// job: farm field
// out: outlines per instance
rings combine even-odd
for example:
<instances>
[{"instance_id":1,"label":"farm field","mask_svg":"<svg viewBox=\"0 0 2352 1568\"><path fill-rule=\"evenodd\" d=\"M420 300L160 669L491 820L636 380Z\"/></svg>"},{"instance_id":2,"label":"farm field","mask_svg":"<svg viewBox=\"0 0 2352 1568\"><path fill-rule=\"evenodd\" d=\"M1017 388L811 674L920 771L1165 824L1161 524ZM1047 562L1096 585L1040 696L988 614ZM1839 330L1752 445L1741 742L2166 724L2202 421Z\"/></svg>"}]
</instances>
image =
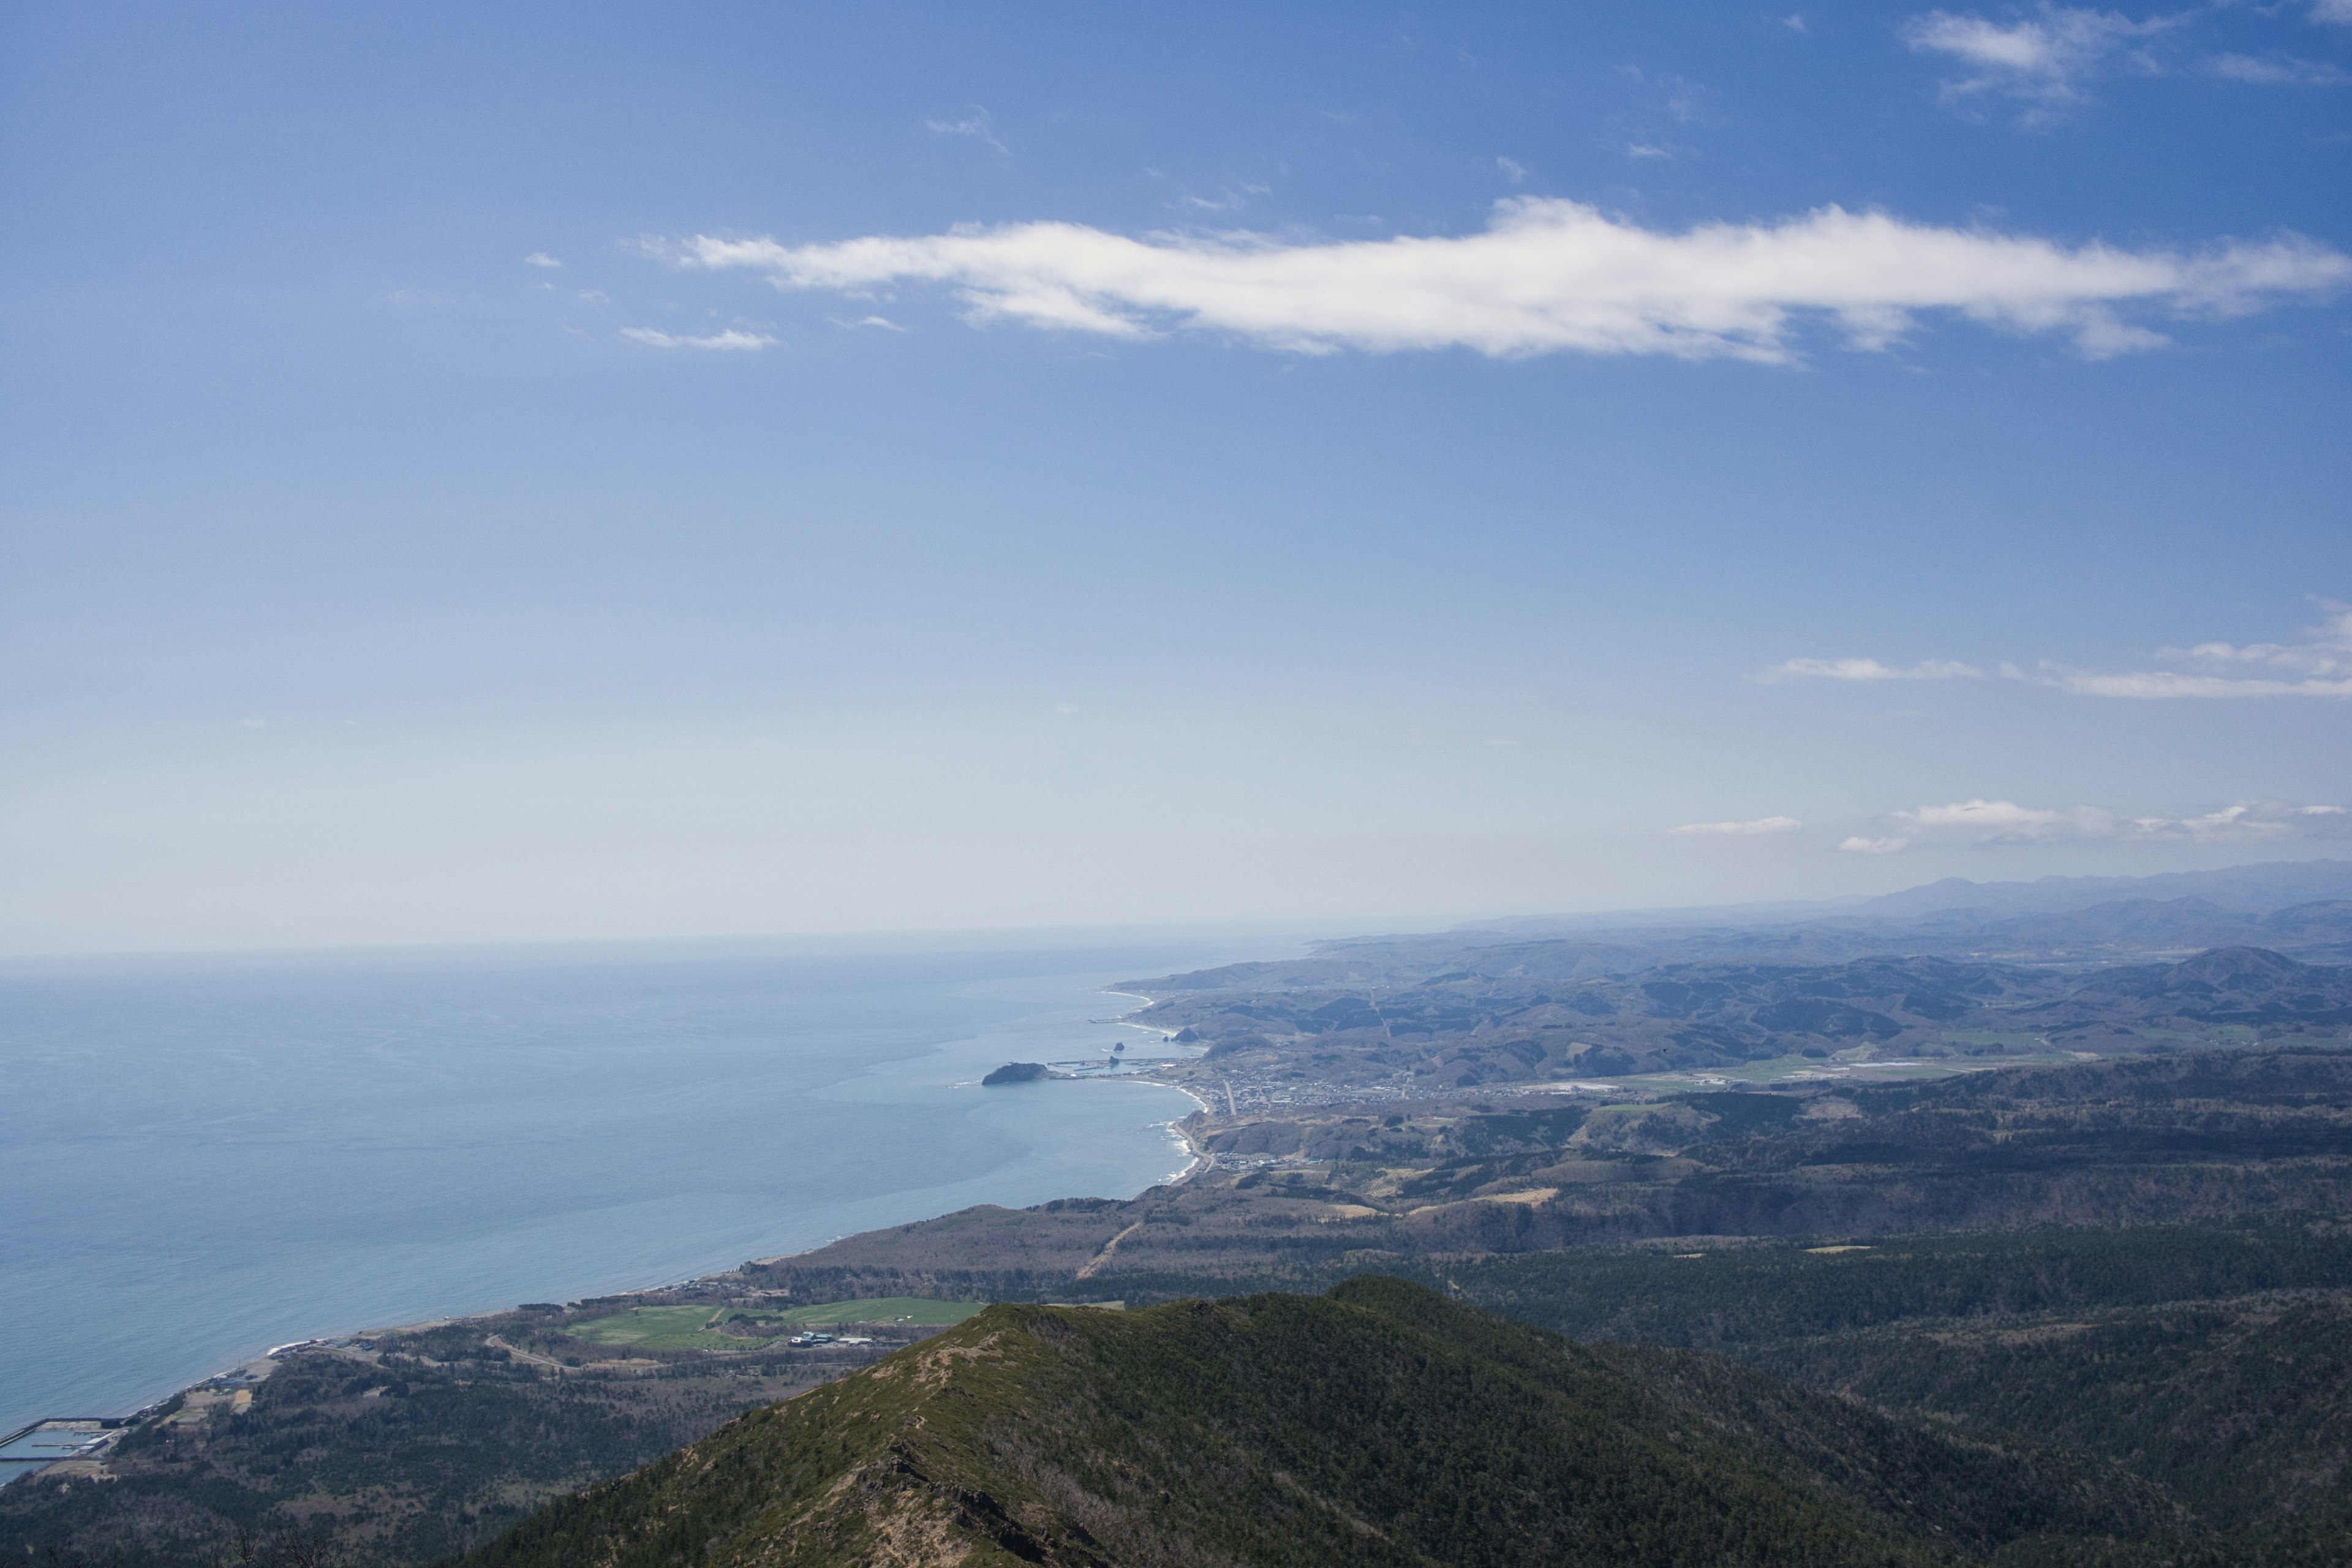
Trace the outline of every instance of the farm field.
<instances>
[{"instance_id":1,"label":"farm field","mask_svg":"<svg viewBox=\"0 0 2352 1568\"><path fill-rule=\"evenodd\" d=\"M814 1304L782 1310L724 1309L716 1310L703 1304L647 1306L569 1325L563 1331L587 1342L661 1350L744 1351L760 1342L739 1328L732 1333L719 1331L720 1324L731 1321L773 1329L778 1334L801 1327L856 1324L890 1324L917 1327L941 1327L956 1325L981 1310L980 1303L952 1302L912 1297L893 1297Z\"/></svg>"},{"instance_id":2,"label":"farm field","mask_svg":"<svg viewBox=\"0 0 2352 1568\"><path fill-rule=\"evenodd\" d=\"M719 1350L749 1348L750 1342L708 1331L717 1314L706 1304L637 1307L614 1315L568 1325L564 1332L588 1342L668 1350Z\"/></svg>"},{"instance_id":3,"label":"farm field","mask_svg":"<svg viewBox=\"0 0 2352 1568\"><path fill-rule=\"evenodd\" d=\"M948 1301L909 1297L895 1297L852 1300L798 1308L779 1313L757 1313L758 1321L797 1327L865 1323L895 1323L914 1326L938 1327L956 1325L982 1310L982 1303Z\"/></svg>"}]
</instances>

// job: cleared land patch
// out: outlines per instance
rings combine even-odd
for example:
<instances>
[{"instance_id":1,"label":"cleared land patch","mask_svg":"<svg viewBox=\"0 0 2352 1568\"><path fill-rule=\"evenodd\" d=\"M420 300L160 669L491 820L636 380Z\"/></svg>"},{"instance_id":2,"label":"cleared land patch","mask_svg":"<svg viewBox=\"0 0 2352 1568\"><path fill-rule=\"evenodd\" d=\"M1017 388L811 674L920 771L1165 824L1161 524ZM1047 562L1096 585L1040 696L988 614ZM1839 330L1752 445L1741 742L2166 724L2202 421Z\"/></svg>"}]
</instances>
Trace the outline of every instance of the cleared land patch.
<instances>
[{"instance_id":1,"label":"cleared land patch","mask_svg":"<svg viewBox=\"0 0 2352 1568\"><path fill-rule=\"evenodd\" d=\"M709 1304L636 1307L607 1317L570 1324L563 1331L573 1338L593 1343L635 1345L651 1349L681 1350L748 1349L744 1341L707 1331L716 1316Z\"/></svg>"},{"instance_id":2,"label":"cleared land patch","mask_svg":"<svg viewBox=\"0 0 2352 1568\"><path fill-rule=\"evenodd\" d=\"M852 1300L793 1309L781 1313L757 1313L759 1321L793 1326L848 1324L897 1323L917 1326L953 1326L983 1310L983 1303L949 1301L908 1297L897 1297Z\"/></svg>"},{"instance_id":3,"label":"cleared land patch","mask_svg":"<svg viewBox=\"0 0 2352 1568\"><path fill-rule=\"evenodd\" d=\"M646 1349L743 1351L760 1342L758 1334L746 1336L745 1329L773 1329L778 1334L798 1327L877 1324L920 1327L950 1327L982 1310L983 1304L896 1296L825 1303L782 1310L714 1309L707 1304L647 1306L568 1325L563 1332L591 1343L641 1346Z\"/></svg>"}]
</instances>

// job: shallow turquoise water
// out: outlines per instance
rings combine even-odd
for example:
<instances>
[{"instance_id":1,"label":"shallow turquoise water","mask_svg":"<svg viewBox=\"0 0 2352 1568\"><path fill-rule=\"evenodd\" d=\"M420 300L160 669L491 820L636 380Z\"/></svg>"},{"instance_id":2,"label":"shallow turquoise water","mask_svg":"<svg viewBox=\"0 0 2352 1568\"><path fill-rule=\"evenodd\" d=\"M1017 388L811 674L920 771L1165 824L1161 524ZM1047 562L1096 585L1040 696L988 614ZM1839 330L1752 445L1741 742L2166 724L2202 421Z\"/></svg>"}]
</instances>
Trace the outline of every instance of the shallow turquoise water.
<instances>
[{"instance_id":1,"label":"shallow turquoise water","mask_svg":"<svg viewBox=\"0 0 2352 1568\"><path fill-rule=\"evenodd\" d=\"M859 952L814 944L99 964L14 964L0 972L0 1434L41 1415L119 1414L278 1343L317 1334L662 1283L969 1205L1135 1194L1184 1163L1165 1124L1193 1108L1177 1090L1137 1082L1058 1082L982 1090L975 1080L1002 1061L1099 1055L1111 1040L1151 1037L1101 1022L1136 1005L1099 990L1113 980L1266 953L1267 943L1189 933L1161 941L992 948L940 943Z\"/></svg>"}]
</instances>

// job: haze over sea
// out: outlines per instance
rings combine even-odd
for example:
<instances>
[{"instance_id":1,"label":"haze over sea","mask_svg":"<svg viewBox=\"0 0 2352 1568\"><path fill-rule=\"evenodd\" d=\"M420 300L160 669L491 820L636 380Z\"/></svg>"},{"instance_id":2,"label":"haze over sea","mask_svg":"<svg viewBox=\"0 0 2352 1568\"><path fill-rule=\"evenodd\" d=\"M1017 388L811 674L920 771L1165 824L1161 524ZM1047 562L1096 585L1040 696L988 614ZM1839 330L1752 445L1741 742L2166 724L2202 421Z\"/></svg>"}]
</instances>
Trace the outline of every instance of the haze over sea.
<instances>
[{"instance_id":1,"label":"haze over sea","mask_svg":"<svg viewBox=\"0 0 2352 1568\"><path fill-rule=\"evenodd\" d=\"M834 941L9 964L0 976L0 1432L45 1415L122 1413L279 1342L394 1322L650 1286L982 1202L1020 1206L1063 1195L1129 1196L1185 1164L1169 1124L1193 1107L1178 1090L1136 1081L1062 1082L982 1091L976 1079L1004 1060L1069 1058L1154 1037L1102 1023L1136 1004L1100 989L1116 979L1270 953L1282 941L1196 930L1165 936Z\"/></svg>"}]
</instances>

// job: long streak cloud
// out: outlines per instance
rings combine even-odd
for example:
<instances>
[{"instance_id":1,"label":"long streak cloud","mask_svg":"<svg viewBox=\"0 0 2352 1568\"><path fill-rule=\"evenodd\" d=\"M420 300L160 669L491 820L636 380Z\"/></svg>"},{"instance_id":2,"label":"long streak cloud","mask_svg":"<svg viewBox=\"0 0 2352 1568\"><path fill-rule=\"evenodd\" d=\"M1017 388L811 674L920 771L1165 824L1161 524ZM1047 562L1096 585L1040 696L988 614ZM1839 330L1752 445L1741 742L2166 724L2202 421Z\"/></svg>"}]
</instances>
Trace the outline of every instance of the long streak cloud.
<instances>
[{"instance_id":1,"label":"long streak cloud","mask_svg":"<svg viewBox=\"0 0 2352 1568\"><path fill-rule=\"evenodd\" d=\"M1463 348L1499 358L1570 352L1784 362L1801 322L1823 321L1856 348L1881 349L1912 328L1919 312L1944 311L2010 331L2064 332L2094 357L2158 345L2167 340L2131 315L2196 317L2250 313L2290 298L2317 296L2352 281L2352 257L2299 236L2218 243L2193 252L2063 245L2034 237L1928 226L1832 206L1773 224L1705 225L1678 233L1647 229L1570 200L1529 198L1503 201L1485 232L1461 237L1295 244L1256 235L1127 237L1080 225L1047 222L809 245L696 237L677 248L688 267L756 269L782 289L861 292L925 283L955 290L975 317L1135 339L1189 327L1297 353Z\"/></svg>"}]
</instances>

